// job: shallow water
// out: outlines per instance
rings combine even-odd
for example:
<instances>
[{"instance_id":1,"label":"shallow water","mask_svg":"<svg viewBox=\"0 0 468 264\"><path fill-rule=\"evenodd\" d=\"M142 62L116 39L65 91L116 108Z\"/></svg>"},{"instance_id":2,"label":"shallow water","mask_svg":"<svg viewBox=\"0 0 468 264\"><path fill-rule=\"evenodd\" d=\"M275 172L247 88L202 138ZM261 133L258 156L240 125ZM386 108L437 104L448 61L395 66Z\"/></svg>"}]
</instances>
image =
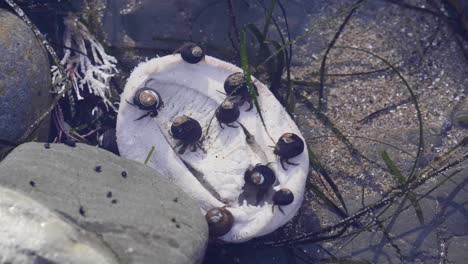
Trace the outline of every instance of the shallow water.
<instances>
[{"instance_id":1,"label":"shallow water","mask_svg":"<svg viewBox=\"0 0 468 264\"><path fill-rule=\"evenodd\" d=\"M313 163L305 201L297 216L283 228L261 239L240 245L218 245L215 241L210 245L204 263L309 263L346 261L356 263L461 263L467 255L466 246L468 237L466 138L468 55L467 30L458 16L466 1L434 1L414 0L402 2L390 1L360 1L355 5L349 1L312 1L302 0L280 1L247 0L231 1L127 1L54 1L43 1L17 1L61 58L68 49L76 56L77 43L64 41L68 29L62 21L70 15L80 19L108 54L117 58L115 76L107 83L111 93L105 96L112 102L118 101L131 69L148 58L170 54L183 43L190 41L200 44L208 54L241 66L239 32L246 30L248 57L255 76L267 84L293 116L317 159ZM87 143L96 144L101 131L94 133L95 129L115 127L116 112L85 87L80 93L82 100L74 93L59 101L67 125L78 129L80 135L93 134L86 138ZM412 198L398 198L349 222L342 234L320 231L386 198L396 196L402 185L410 187ZM55 122L48 141L56 141L61 128ZM250 24L254 24L260 33L268 30L264 43L259 43L259 36ZM433 172L457 160L461 162L440 173ZM397 169L383 159L382 151L387 153ZM271 19L267 12L274 2ZM284 240L288 241L287 246L276 242ZM448 2L461 3L450 7Z\"/></svg>"}]
</instances>

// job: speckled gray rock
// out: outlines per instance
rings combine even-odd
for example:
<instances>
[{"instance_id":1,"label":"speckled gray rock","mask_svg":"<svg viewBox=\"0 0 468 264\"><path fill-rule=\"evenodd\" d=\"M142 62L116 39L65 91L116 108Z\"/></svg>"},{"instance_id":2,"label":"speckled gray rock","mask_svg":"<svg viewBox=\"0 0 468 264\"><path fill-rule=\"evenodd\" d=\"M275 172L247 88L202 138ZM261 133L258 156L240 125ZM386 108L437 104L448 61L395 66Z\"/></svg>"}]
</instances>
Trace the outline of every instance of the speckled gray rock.
<instances>
[{"instance_id":1,"label":"speckled gray rock","mask_svg":"<svg viewBox=\"0 0 468 264\"><path fill-rule=\"evenodd\" d=\"M56 214L46 207L26 196L7 188L0 187L0 232L2 236L0 239L0 263L18 263L27 264L50 263L63 263L76 264L99 263L106 264L117 263L114 253L93 234L83 230Z\"/></svg>"},{"instance_id":2,"label":"speckled gray rock","mask_svg":"<svg viewBox=\"0 0 468 264\"><path fill-rule=\"evenodd\" d=\"M2 53L0 61L0 124L2 124L0 131L0 138L12 141L17 140L26 130L45 110L50 105L52 98L49 92L51 84L50 69L47 54L25 23L14 15L4 10L0 9L0 49ZM48 118L38 129L35 135L41 140L47 140L50 123Z\"/></svg>"},{"instance_id":3,"label":"speckled gray rock","mask_svg":"<svg viewBox=\"0 0 468 264\"><path fill-rule=\"evenodd\" d=\"M171 184L147 166L121 158L107 151L87 145L79 144L74 148L61 144L51 144L49 149L38 143L27 143L16 148L0 165L0 185L24 192L33 198L73 220L85 230L92 231L101 236L103 241L107 243L117 255L121 263L198 263L202 260L207 240L208 230L203 216L196 205L182 191Z\"/></svg>"}]
</instances>

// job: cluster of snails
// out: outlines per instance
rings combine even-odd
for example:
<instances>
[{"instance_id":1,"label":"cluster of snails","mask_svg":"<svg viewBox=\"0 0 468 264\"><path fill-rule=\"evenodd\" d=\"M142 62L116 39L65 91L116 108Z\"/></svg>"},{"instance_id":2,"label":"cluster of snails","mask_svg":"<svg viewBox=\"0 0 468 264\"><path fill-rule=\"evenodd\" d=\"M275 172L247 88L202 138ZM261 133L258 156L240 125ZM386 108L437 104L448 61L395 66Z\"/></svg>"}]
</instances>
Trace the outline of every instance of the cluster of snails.
<instances>
[{"instance_id":1,"label":"cluster of snails","mask_svg":"<svg viewBox=\"0 0 468 264\"><path fill-rule=\"evenodd\" d=\"M224 129L223 124L229 127L238 127L231 124L236 122L240 115L239 107L246 102L250 103L247 112L252 109L253 105L250 93L243 72L237 72L228 76L224 83L224 90L227 97L219 107L215 110L215 115L220 127ZM192 118L184 115L175 118L171 126L169 134L180 142L175 146L180 148L178 153L182 155L189 146L192 152L198 148L204 151L202 147L203 138L202 128L199 122ZM258 191L257 201L277 182L276 175L269 165L256 164L258 165L248 167L244 174L245 183L255 186ZM274 148L273 152L279 159L282 166L285 170L284 162L290 165L298 165L287 160L299 155L304 151L304 142L298 135L291 133L285 133L278 140ZM147 116L156 117L159 111L164 105L160 94L155 90L146 86L146 84L134 94L133 103L127 102L141 109L148 112L136 120L139 120ZM209 232L211 236L216 237L222 236L229 232L234 223L234 217L225 207L209 209L205 215L209 228ZM203 60L205 55L202 49L194 43L187 43L175 51L181 54L181 56L184 61L191 64L195 64ZM288 188L283 188L273 193L273 208L277 206L282 213L281 207L292 203L294 199L293 193ZM254 92L258 94L257 87L254 86Z\"/></svg>"}]
</instances>

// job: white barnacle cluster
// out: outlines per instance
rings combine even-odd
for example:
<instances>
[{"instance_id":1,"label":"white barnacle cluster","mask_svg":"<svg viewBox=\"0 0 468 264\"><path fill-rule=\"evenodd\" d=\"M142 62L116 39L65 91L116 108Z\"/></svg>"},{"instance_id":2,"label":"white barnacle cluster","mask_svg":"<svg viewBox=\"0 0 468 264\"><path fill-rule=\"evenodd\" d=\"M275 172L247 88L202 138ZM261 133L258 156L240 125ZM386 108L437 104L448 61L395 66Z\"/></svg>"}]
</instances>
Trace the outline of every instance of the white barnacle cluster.
<instances>
[{"instance_id":1,"label":"white barnacle cluster","mask_svg":"<svg viewBox=\"0 0 468 264\"><path fill-rule=\"evenodd\" d=\"M89 31L85 25L79 21L77 17L70 15L64 18L65 31L63 36L64 54L61 63L64 67L68 77L72 83L76 95L79 100L84 99L79 92L87 89L91 93L101 97L107 107L117 110L109 99L110 93L110 88L109 84L110 80L118 71L116 67L117 59L107 54L104 48L95 37ZM52 76L54 84L58 80L63 77L55 65L52 68Z\"/></svg>"},{"instance_id":2,"label":"white barnacle cluster","mask_svg":"<svg viewBox=\"0 0 468 264\"><path fill-rule=\"evenodd\" d=\"M122 94L117 121L117 142L121 156L147 164L181 188L197 202L208 223L210 235L227 242L241 242L272 232L286 223L295 215L302 203L309 164L304 142L299 129L267 87L257 80L253 80L257 101L262 112L263 122L252 101L242 70L234 65L206 55L196 44L186 44L176 54L155 58L141 64L135 68L129 78ZM148 154L154 147L155 151L148 160Z\"/></svg>"}]
</instances>

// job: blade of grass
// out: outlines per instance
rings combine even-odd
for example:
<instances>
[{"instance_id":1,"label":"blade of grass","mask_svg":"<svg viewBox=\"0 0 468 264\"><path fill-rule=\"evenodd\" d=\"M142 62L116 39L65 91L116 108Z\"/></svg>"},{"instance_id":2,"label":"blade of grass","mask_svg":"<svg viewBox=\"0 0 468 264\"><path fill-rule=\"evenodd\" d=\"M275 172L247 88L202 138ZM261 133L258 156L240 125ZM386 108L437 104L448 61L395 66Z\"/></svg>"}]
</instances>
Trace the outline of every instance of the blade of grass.
<instances>
[{"instance_id":1,"label":"blade of grass","mask_svg":"<svg viewBox=\"0 0 468 264\"><path fill-rule=\"evenodd\" d=\"M246 27L245 28L249 30L257 40L259 44L259 49L257 53L257 57L256 61L260 61L267 57L271 56L271 51L262 34L256 25L252 24L248 24L244 26ZM274 71L274 61L270 61L267 66L267 70L270 76L271 76ZM276 96L276 91L272 91L273 92Z\"/></svg>"},{"instance_id":2,"label":"blade of grass","mask_svg":"<svg viewBox=\"0 0 468 264\"><path fill-rule=\"evenodd\" d=\"M280 60L276 64L276 72L270 74L270 78L269 79L273 81L270 89L274 91L277 87L281 87L281 76L286 68L287 91L287 95L283 98L280 93L275 93L275 95L280 102L284 105L286 105L286 109L290 116L294 119L295 101L295 95L293 87L290 81L291 79L291 71L290 69L292 53L292 45L287 45L285 38L282 31L279 26L274 16L272 16L271 20L276 29L277 33L280 38L282 45L281 45L275 49L285 54L284 55L286 62L286 67L282 66ZM284 7L279 0L276 2L280 9L283 17L286 29L288 41L289 43L291 39L289 27L287 16ZM269 10L261 0L257 0L264 10L266 14L269 14ZM282 49L283 46L289 46L289 50ZM277 57L282 59L282 56Z\"/></svg>"},{"instance_id":3,"label":"blade of grass","mask_svg":"<svg viewBox=\"0 0 468 264\"><path fill-rule=\"evenodd\" d=\"M275 74L278 79L278 81L281 80L281 76L285 67L285 65L286 57L287 57L285 52L281 51L282 52L278 53L277 60L273 74ZM281 49L281 45L279 42L272 40L266 40L265 43L274 46L275 50L277 50Z\"/></svg>"},{"instance_id":4,"label":"blade of grass","mask_svg":"<svg viewBox=\"0 0 468 264\"><path fill-rule=\"evenodd\" d=\"M253 83L251 77L251 76L248 59L246 42L247 42L246 38L246 34L244 30L242 30L240 34L240 39L241 37L240 44L240 51L242 68L246 79L249 92L251 97L254 102L256 109L259 114L263 124L265 125L264 121L259 104L258 105L257 95L253 87Z\"/></svg>"},{"instance_id":5,"label":"blade of grass","mask_svg":"<svg viewBox=\"0 0 468 264\"><path fill-rule=\"evenodd\" d=\"M421 195L416 201L418 202L425 198L426 197L431 193L443 185L446 181L451 180L452 180L452 178L462 171L464 170L460 169L457 169L459 170L456 170L445 178L440 182L429 190ZM408 210L413 205L407 205L399 210L402 212ZM393 215L392 216L388 216L380 221L385 222L389 220L394 220Z\"/></svg>"},{"instance_id":6,"label":"blade of grass","mask_svg":"<svg viewBox=\"0 0 468 264\"><path fill-rule=\"evenodd\" d=\"M263 30L262 34L264 40L265 38L266 40L268 32L270 24L271 24L272 16L274 9L276 5L276 0L271 0L267 15L266 14L265 21Z\"/></svg>"},{"instance_id":7,"label":"blade of grass","mask_svg":"<svg viewBox=\"0 0 468 264\"><path fill-rule=\"evenodd\" d=\"M288 72L288 79L290 79L290 70L291 62L293 54L291 40L291 35L290 33L288 20L285 8L284 7L280 0L278 0L278 6L279 6L282 13L285 25L289 44L286 44L282 35L282 33L279 27L274 18L273 19L276 28L279 35L280 35L283 45L283 46L287 45L289 48L289 52L285 52L288 56L287 64L288 64L287 68Z\"/></svg>"},{"instance_id":8,"label":"blade of grass","mask_svg":"<svg viewBox=\"0 0 468 264\"><path fill-rule=\"evenodd\" d=\"M398 69L392 64L382 57L374 53L364 49L344 46L342 47L336 47L334 48L350 49L355 50L366 53L380 60L390 67L398 76L402 81L410 94L412 100L416 110L418 122L419 130L419 137L418 148L415 160L412 167L408 177L405 181L413 181L416 174L415 173L417 165L424 147L423 130L423 126L422 115L419 106L417 98L408 82L406 80Z\"/></svg>"},{"instance_id":9,"label":"blade of grass","mask_svg":"<svg viewBox=\"0 0 468 264\"><path fill-rule=\"evenodd\" d=\"M144 163L146 166L149 161L151 157L152 156L155 149L155 146L152 146L144 162Z\"/></svg>"},{"instance_id":10,"label":"blade of grass","mask_svg":"<svg viewBox=\"0 0 468 264\"><path fill-rule=\"evenodd\" d=\"M416 179L416 168L419 162L420 157L424 147L423 130L423 126L422 115L419 106L417 98L409 84L398 69L392 64L382 57L374 53L364 49L344 46L346 47L334 47L337 48L350 49L366 53L380 60L390 67L398 76L401 79L408 91L415 107L417 115L419 130L419 137L418 148L416 156L412 167L408 177L405 181L406 186L405 190L412 190L407 186ZM416 199L414 194L409 194L412 193L408 191L403 194L402 205L408 199L412 199L412 202ZM424 218L421 218L422 212L419 205L413 202L413 204L419 219L424 221ZM398 217L401 211L397 211L392 217L393 221ZM383 214L382 211L379 215ZM412 198L408 197L412 196Z\"/></svg>"},{"instance_id":11,"label":"blade of grass","mask_svg":"<svg viewBox=\"0 0 468 264\"><path fill-rule=\"evenodd\" d=\"M293 53L292 48L292 44L287 45L282 35L282 33L275 20L274 21L275 25L280 36L284 47L285 44L290 48L285 52L287 64L286 68L287 88L287 110L290 115L294 120L294 112L296 103L295 92L294 88L291 82L291 64ZM291 41L291 37L288 20L287 16L286 11L280 0L278 0L278 5L282 13L286 29L287 36L289 44Z\"/></svg>"},{"instance_id":12,"label":"blade of grass","mask_svg":"<svg viewBox=\"0 0 468 264\"><path fill-rule=\"evenodd\" d=\"M308 188L309 189L321 200L336 214L340 217L343 218L345 218L349 215L346 213L329 198L317 187L315 185L311 184Z\"/></svg>"},{"instance_id":13,"label":"blade of grass","mask_svg":"<svg viewBox=\"0 0 468 264\"><path fill-rule=\"evenodd\" d=\"M307 93L303 92L298 95L304 100L305 104L312 112L323 125L331 130L337 137L347 148L354 160L360 165L362 165L362 159L363 159L379 167L386 169L385 167L366 156L356 149L350 141L346 137L333 123L326 115L318 110L314 105L311 99Z\"/></svg>"},{"instance_id":14,"label":"blade of grass","mask_svg":"<svg viewBox=\"0 0 468 264\"><path fill-rule=\"evenodd\" d=\"M323 234L335 231L339 228L348 226L362 217L368 216L370 212L374 212L393 203L397 199L405 195L405 191L394 191L394 190L385 194L383 198L373 204L363 208L347 218L342 220L335 224L322 227L320 231L302 234L292 238L288 238L271 242L264 242L255 245L260 246L274 247L288 245L307 243L311 241L317 242L317 237ZM429 180L454 167L459 165L468 159L468 153L457 160L441 168L434 172L429 174L425 177L421 177L416 181L411 183L410 189L415 189Z\"/></svg>"},{"instance_id":15,"label":"blade of grass","mask_svg":"<svg viewBox=\"0 0 468 264\"><path fill-rule=\"evenodd\" d=\"M331 121L328 117L317 108L315 107L313 103L309 97L306 93L301 93L300 95L301 97L304 101L306 105L315 115L324 126L330 128L330 129L346 146L352 155L353 155L359 152L357 150L351 143L342 133Z\"/></svg>"},{"instance_id":16,"label":"blade of grass","mask_svg":"<svg viewBox=\"0 0 468 264\"><path fill-rule=\"evenodd\" d=\"M394 103L388 106L375 111L369 114L365 117L359 120L358 123L363 124L368 124L372 122L374 120L382 116L383 115L390 113L395 110L400 106L408 103L412 101L411 97L409 97L397 103Z\"/></svg>"},{"instance_id":17,"label":"blade of grass","mask_svg":"<svg viewBox=\"0 0 468 264\"><path fill-rule=\"evenodd\" d=\"M315 155L310 147L307 145L308 154L309 156L309 160L311 167L319 173L325 179L332 189L336 197L337 197L345 211L341 216L348 216L348 211L346 205L342 196L337 186L328 174Z\"/></svg>"},{"instance_id":18,"label":"blade of grass","mask_svg":"<svg viewBox=\"0 0 468 264\"><path fill-rule=\"evenodd\" d=\"M390 157L388 153L385 150L381 152L381 155L384 161L391 172L395 177L398 183L406 189L408 184L407 183L405 178L397 167L396 165ZM408 198L412 204L416 212L416 214L421 225L424 225L424 217L422 209L420 205L417 201L416 196L414 192L410 190L408 193Z\"/></svg>"},{"instance_id":19,"label":"blade of grass","mask_svg":"<svg viewBox=\"0 0 468 264\"><path fill-rule=\"evenodd\" d=\"M328 46L326 50L321 63L320 72L320 81L319 98L318 109L323 112L324 104L325 104L324 93L325 71L326 63L328 55L346 26L355 11L360 5L364 0L358 0L354 5L354 6L349 12L339 27L337 31Z\"/></svg>"},{"instance_id":20,"label":"blade of grass","mask_svg":"<svg viewBox=\"0 0 468 264\"><path fill-rule=\"evenodd\" d=\"M349 138L354 138L366 140L382 144L392 148L399 151L404 154L412 158L416 158L414 157L416 156L407 151L399 147L383 141L367 137L360 136L346 135L345 136ZM465 139L451 149L446 153L445 152L444 156L451 153L452 152L461 146L463 146L464 141L468 142L468 138L465 138ZM333 137L338 137L335 135L324 135L306 139L306 141L315 139ZM423 174L429 172L426 168L422 170L421 169L420 174ZM429 165L426 167L435 171L436 169L433 165ZM452 180L450 180L451 182L455 184L460 184ZM385 167L382 166L381 169L385 170ZM446 175L442 173L443 177L447 177ZM465 192L468 192L468 189L464 189ZM372 162L373 164L377 164L377 162Z\"/></svg>"},{"instance_id":21,"label":"blade of grass","mask_svg":"<svg viewBox=\"0 0 468 264\"><path fill-rule=\"evenodd\" d=\"M234 13L234 5L233 0L227 0L228 8L231 20L231 27L232 27L236 37L236 39L239 43L240 40L239 31L237 27L237 23L235 14Z\"/></svg>"},{"instance_id":22,"label":"blade of grass","mask_svg":"<svg viewBox=\"0 0 468 264\"><path fill-rule=\"evenodd\" d=\"M404 185L406 181L406 180L403 176L400 171L397 167L396 165L390 157L388 153L385 150L381 152L381 155L383 159L390 171L395 177L400 185Z\"/></svg>"},{"instance_id":23,"label":"blade of grass","mask_svg":"<svg viewBox=\"0 0 468 264\"><path fill-rule=\"evenodd\" d=\"M288 47L294 44L300 40L306 37L317 30L326 26L330 23L343 16L348 14L350 10L351 10L362 5L369 0L365 0L361 2L362 3L352 5L352 6L342 11L337 15L332 17L321 23L317 23L309 27L307 32L299 36L293 40L287 41L289 42L284 45L283 45L281 50L283 50ZM279 53L281 51L278 51L274 53L259 65L260 66L261 66L266 63L270 60L275 56L276 56L277 52Z\"/></svg>"},{"instance_id":24,"label":"blade of grass","mask_svg":"<svg viewBox=\"0 0 468 264\"><path fill-rule=\"evenodd\" d=\"M243 29L240 33L240 49L241 61L242 67L247 84L250 95L258 114L265 129L265 130L272 141L274 142L273 138L271 136L268 131L261 111L260 106L257 99L257 95L255 89L253 88L253 84L249 67L247 52L246 39L246 33Z\"/></svg>"},{"instance_id":25,"label":"blade of grass","mask_svg":"<svg viewBox=\"0 0 468 264\"><path fill-rule=\"evenodd\" d=\"M255 24L249 23L244 26L244 28L250 30L251 32L255 37L260 45L265 44L263 43L265 39L262 34L258 28Z\"/></svg>"},{"instance_id":26,"label":"blade of grass","mask_svg":"<svg viewBox=\"0 0 468 264\"><path fill-rule=\"evenodd\" d=\"M283 51L277 54L276 60L272 63L272 67L270 67L269 78L271 85L270 84L270 89L279 100L282 101L279 92L280 87L281 89L281 79L285 66L285 61L287 60L287 56L285 52ZM265 43L272 45L276 50L281 49L281 45L279 42L272 40L266 40Z\"/></svg>"}]
</instances>

